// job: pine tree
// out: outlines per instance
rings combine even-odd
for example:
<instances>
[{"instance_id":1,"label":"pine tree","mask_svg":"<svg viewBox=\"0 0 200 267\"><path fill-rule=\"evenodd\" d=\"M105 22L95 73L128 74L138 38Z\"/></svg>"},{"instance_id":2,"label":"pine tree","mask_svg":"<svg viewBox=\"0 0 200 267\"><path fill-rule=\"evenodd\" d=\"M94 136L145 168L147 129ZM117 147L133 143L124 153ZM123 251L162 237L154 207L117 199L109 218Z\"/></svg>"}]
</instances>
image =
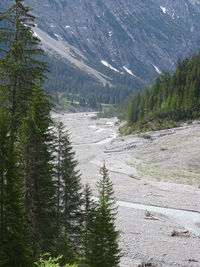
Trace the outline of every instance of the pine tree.
<instances>
[{"instance_id":1,"label":"pine tree","mask_svg":"<svg viewBox=\"0 0 200 267\"><path fill-rule=\"evenodd\" d=\"M19 167L19 158L16 140L17 132L17 113L18 97L17 99L18 89L22 89L22 83L18 76L24 74L20 72L20 66L21 62L19 58L22 53L19 43L19 26L20 22L17 7L18 1L6 12L0 12L0 21L2 26L0 29L0 39L1 45L0 50L1 54L0 65L0 125L1 138L0 151L0 171L1 181L0 190L1 194L0 199L1 203L0 220L0 230L1 234L0 243L0 266L30 266L30 258L29 248L27 245L25 219L23 206L24 184L23 176Z\"/></svg>"},{"instance_id":2,"label":"pine tree","mask_svg":"<svg viewBox=\"0 0 200 267\"><path fill-rule=\"evenodd\" d=\"M86 267L90 266L89 265L90 245L89 245L93 237L92 234L91 235L93 225L95 212L94 207L94 202L92 199L92 193L90 188L88 184L86 184L84 190L84 196L83 215L83 223L82 228L81 243L81 247L82 265L80 266Z\"/></svg>"},{"instance_id":3,"label":"pine tree","mask_svg":"<svg viewBox=\"0 0 200 267\"><path fill-rule=\"evenodd\" d=\"M132 99L128 109L128 123L130 126L134 124L138 119L138 109L141 102L141 97L139 93L138 93L134 95L133 99Z\"/></svg>"},{"instance_id":4,"label":"pine tree","mask_svg":"<svg viewBox=\"0 0 200 267\"><path fill-rule=\"evenodd\" d=\"M34 17L29 12L31 8L23 6L23 0L15 0L13 5L6 11L0 13L0 21L5 23L6 26L0 29L0 41L1 45L0 50L3 56L0 60L1 75L3 76L2 82L2 86L6 92L7 97L9 102L8 109L10 113L11 135L12 146L14 146L15 139L18 125L20 124L20 118L26 110L27 106L27 99L31 95L33 87L39 81L43 81L44 77L43 73L46 68L46 64L37 59L37 56L43 55L43 51L39 47L40 40L34 36L32 29L34 26Z\"/></svg>"},{"instance_id":5,"label":"pine tree","mask_svg":"<svg viewBox=\"0 0 200 267\"><path fill-rule=\"evenodd\" d=\"M55 138L55 142L56 160L55 167L56 193L56 249L57 255L59 252L59 245L60 239L59 241L62 231L61 219L62 215L62 201L61 203L62 197L61 183L64 181L62 181L61 172L61 151L63 143L63 139L62 135L64 130L63 124L59 122L56 124L57 138Z\"/></svg>"},{"instance_id":6,"label":"pine tree","mask_svg":"<svg viewBox=\"0 0 200 267\"><path fill-rule=\"evenodd\" d=\"M0 266L26 266L27 262L25 257L27 256L24 239L24 230L25 222L23 214L21 193L22 191L17 190L22 187L22 183L21 176L16 167L16 155L10 147L9 128L10 125L8 123L9 119L9 115L6 110L1 109L0 112L0 237Z\"/></svg>"},{"instance_id":7,"label":"pine tree","mask_svg":"<svg viewBox=\"0 0 200 267\"><path fill-rule=\"evenodd\" d=\"M38 256L43 250L51 250L53 248L54 238L53 222L55 205L54 200L54 189L52 171L52 158L49 146L52 137L49 131L49 127L51 123L49 116L50 106L48 98L41 90L40 85L44 78L44 72L47 66L37 58L44 54L39 45L40 41L34 34L32 29L34 26L34 18L29 12L31 8L23 6L23 0L15 0L13 5L6 12L2 12L0 17L1 23L3 20L5 26L0 29L1 52L2 56L0 62L1 94L7 104L6 109L9 121L8 120L9 127L7 135L9 136L9 160L13 158L13 170L10 188L15 188L15 192L6 190L13 197L19 195L21 198L12 202L19 203L22 215L18 214L18 219L22 221L24 211L27 222L27 228L21 223L22 227L28 230L30 239L26 240L26 235L19 233L25 242L31 246L34 256ZM20 240L14 240L15 246L20 244ZM10 206L11 196L8 202ZM13 233L18 234L17 229ZM10 216L15 218L14 213ZM22 266L17 264L11 266ZM25 195L25 200L21 197ZM14 178L17 174L18 179ZM20 177L20 183L17 183ZM6 154L1 157L5 158Z\"/></svg>"},{"instance_id":8,"label":"pine tree","mask_svg":"<svg viewBox=\"0 0 200 267\"><path fill-rule=\"evenodd\" d=\"M62 258L70 263L73 262L79 252L80 248L81 223L82 217L82 212L81 208L82 204L82 186L80 180L80 175L77 169L77 162L74 158L76 154L73 152L68 133L64 129L63 123L59 122L57 126L58 131L57 148L57 169L56 173L57 193L57 225L59 229L57 229L58 251L59 253L63 254L64 258Z\"/></svg>"},{"instance_id":9,"label":"pine tree","mask_svg":"<svg viewBox=\"0 0 200 267\"><path fill-rule=\"evenodd\" d=\"M29 100L26 117L23 119L22 124L19 130L19 143L21 155L22 169L24 170L25 184L25 210L30 238L30 243L35 257L38 257L41 253L54 251L55 231L55 187L53 179L53 158L52 153L53 137L51 132L52 122L50 116L50 110L51 106L48 98L40 87L35 87Z\"/></svg>"},{"instance_id":10,"label":"pine tree","mask_svg":"<svg viewBox=\"0 0 200 267\"><path fill-rule=\"evenodd\" d=\"M108 170L106 168L105 163L100 171L102 178L97 185L98 186L99 198L96 205L95 212L95 216L93 226L91 230L92 238L90 241L90 246L89 267L115 267L119 266L120 256L120 250L118 246L118 241L119 233L116 229L115 224L115 218L117 213L113 189L113 185L109 178L108 174Z\"/></svg>"},{"instance_id":11,"label":"pine tree","mask_svg":"<svg viewBox=\"0 0 200 267\"><path fill-rule=\"evenodd\" d=\"M10 141L10 125L9 123L10 115L6 109L1 106L0 111L0 237L0 266L4 267L11 266L30 266L31 262L31 253L29 247L27 244L27 240L25 219L23 207L23 187L23 178L22 174L17 166L18 156L16 152L14 151Z\"/></svg>"}]
</instances>

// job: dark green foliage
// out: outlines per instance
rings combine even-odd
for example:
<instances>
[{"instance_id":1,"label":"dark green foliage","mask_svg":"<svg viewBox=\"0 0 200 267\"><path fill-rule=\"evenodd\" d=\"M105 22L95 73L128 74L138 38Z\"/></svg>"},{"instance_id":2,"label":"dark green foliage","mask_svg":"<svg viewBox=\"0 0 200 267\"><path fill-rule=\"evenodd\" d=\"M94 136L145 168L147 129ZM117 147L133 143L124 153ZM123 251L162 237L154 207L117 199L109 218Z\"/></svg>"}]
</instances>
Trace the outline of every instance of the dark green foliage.
<instances>
[{"instance_id":1,"label":"dark green foliage","mask_svg":"<svg viewBox=\"0 0 200 267\"><path fill-rule=\"evenodd\" d=\"M94 219L95 213L95 207L94 203L92 199L92 193L90 188L88 184L86 184L84 191L84 199L83 218L82 233L81 237L82 251L81 249L82 261L81 260L82 265L81 266L85 267L89 266L90 250L90 243L93 238L92 233Z\"/></svg>"},{"instance_id":2,"label":"dark green foliage","mask_svg":"<svg viewBox=\"0 0 200 267\"><path fill-rule=\"evenodd\" d=\"M147 89L140 93L134 95L128 109L128 122L129 126L140 124L144 124L147 122L154 120L167 120L178 121L190 119L194 119L199 118L200 114L200 53L182 61L178 61L177 67L173 75L171 75L167 72L162 74L161 77L157 78L154 83L151 89Z\"/></svg>"},{"instance_id":3,"label":"dark green foliage","mask_svg":"<svg viewBox=\"0 0 200 267\"><path fill-rule=\"evenodd\" d=\"M108 174L108 170L106 168L105 163L100 172L103 178L97 183L99 194L94 213L93 223L90 231L92 237L89 241L90 254L89 255L89 266L92 267L115 267L119 266L120 258L120 250L118 246L118 242L119 232L115 228L115 217L117 213L115 199L113 195L113 185L109 178Z\"/></svg>"},{"instance_id":4,"label":"dark green foliage","mask_svg":"<svg viewBox=\"0 0 200 267\"><path fill-rule=\"evenodd\" d=\"M28 9L24 8L21 1L16 1L8 11L0 12L0 20L3 24L0 30L0 48L1 52L0 67L0 130L1 134L0 161L1 182L0 189L1 194L0 199L0 229L1 233L0 244L0 266L29 266L31 259L27 242L26 223L24 213L24 200L23 198L25 189L23 175L19 166L19 153L17 139L17 130L19 123L19 118L24 111L20 104L24 102L25 88L23 82L28 81L28 75L26 75L30 69L24 65L25 61L29 62L28 57L28 50L26 50L26 33L23 23L32 18L27 13ZM23 77L22 71L26 72ZM22 102L19 101L22 95ZM26 84L27 90L29 85Z\"/></svg>"},{"instance_id":5,"label":"dark green foliage","mask_svg":"<svg viewBox=\"0 0 200 267\"><path fill-rule=\"evenodd\" d=\"M48 98L40 88L36 87L33 91L31 97L28 102L27 112L25 118L23 118L21 126L19 130L19 140L21 156L22 168L24 170L25 188L26 188L25 195L25 210L30 238L30 243L34 253L34 256L39 256L41 252L49 251L50 252L54 250L55 227L55 188L53 180L52 167L52 152L51 148L52 144L52 135L49 128L52 126L52 122L50 118L50 106Z\"/></svg>"},{"instance_id":6,"label":"dark green foliage","mask_svg":"<svg viewBox=\"0 0 200 267\"><path fill-rule=\"evenodd\" d=\"M29 14L30 8L24 6L22 0L16 0L12 6L6 11L1 13L1 19L6 22L6 27L2 27L0 30L0 47L3 51L3 56L0 60L0 64L2 79L2 87L6 90L9 103L8 109L10 109L11 117L11 136L14 143L14 138L19 122L21 114L23 114L26 108L27 100L31 94L33 86L39 81L42 81L44 77L43 74L46 65L39 60L37 60L37 56L42 55L43 51L38 47L39 41L33 34L31 29L34 25L34 17Z\"/></svg>"},{"instance_id":7,"label":"dark green foliage","mask_svg":"<svg viewBox=\"0 0 200 267\"><path fill-rule=\"evenodd\" d=\"M0 225L2 236L0 240L0 266L31 266L33 262L32 256L38 256L45 249L51 250L54 240L52 237L52 227L54 215L51 213L54 207L53 203L54 189L51 171L51 158L48 145L50 136L48 132L48 128L50 124L49 114L50 110L50 105L47 97L40 88L40 84L43 80L44 76L43 72L46 68L46 64L38 60L36 56L44 54L42 50L38 48L39 40L33 36L32 28L34 21L34 17L28 13L30 8L24 6L22 0L15 0L10 8L6 11L0 13L0 22L2 22L0 30L0 47L1 51L0 66L0 115L2 140L1 141L1 186L0 190L1 194Z\"/></svg>"},{"instance_id":8,"label":"dark green foliage","mask_svg":"<svg viewBox=\"0 0 200 267\"><path fill-rule=\"evenodd\" d=\"M26 242L25 219L23 211L23 181L22 176L19 170L16 166L17 162L17 155L15 151L14 152L10 140L10 134L9 113L4 109L0 109L0 266L4 267L11 266L21 266L25 267L29 265L30 255L28 246L26 246Z\"/></svg>"},{"instance_id":9,"label":"dark green foliage","mask_svg":"<svg viewBox=\"0 0 200 267\"><path fill-rule=\"evenodd\" d=\"M54 100L59 102L58 97L58 93L63 93L64 97L69 101L75 102L75 101L79 102L81 106L85 106L97 109L99 108L99 104L117 104L123 101L126 97L132 93L135 88L141 88L141 85L134 87L135 83L134 79L125 74L118 77L120 75L114 73L108 69L108 73L104 73L109 76L114 75L116 83L112 86L108 85L104 86L96 81L95 79L88 75L84 72L71 65L60 58L47 56L44 58L48 61L50 68L50 74L45 84L46 90L54 95ZM98 68L99 71L102 71L106 68L100 65L101 66L93 66L94 68Z\"/></svg>"},{"instance_id":10,"label":"dark green foliage","mask_svg":"<svg viewBox=\"0 0 200 267\"><path fill-rule=\"evenodd\" d=\"M79 254L80 244L81 226L82 214L81 210L82 200L82 191L81 193L82 186L80 180L80 175L77 169L77 162L75 159L75 154L72 149L68 134L64 129L63 123L59 122L57 126L58 133L57 144L57 165L56 169L57 179L57 247L60 254L62 250L64 260L70 263L74 260L71 254Z\"/></svg>"},{"instance_id":11,"label":"dark green foliage","mask_svg":"<svg viewBox=\"0 0 200 267\"><path fill-rule=\"evenodd\" d=\"M32 267L41 254L47 251L55 255L63 254L62 264L78 262L87 266L90 261L93 266L118 266L119 258L119 251L117 242L118 234L114 227L115 209L113 211L112 185L109 181L105 165L103 169L103 179L99 186L100 199L95 209L91 201L89 187L85 188L85 205L83 205L82 190L79 172L68 134L61 123L57 124L57 136L53 130L54 126L50 116L52 106L47 95L41 87L46 69L46 64L37 59L44 53L39 47L39 40L33 36L31 28L34 24L34 17L29 14L29 8L24 6L22 0L16 0L8 11L1 13L0 22L5 22L0 30L1 45L0 72L0 267ZM99 253L106 253L100 263L101 255L97 253L98 262L94 263L92 243L96 239L97 245L102 244L102 230L105 247ZM96 99L92 97L91 101L92 105L96 105Z\"/></svg>"}]
</instances>

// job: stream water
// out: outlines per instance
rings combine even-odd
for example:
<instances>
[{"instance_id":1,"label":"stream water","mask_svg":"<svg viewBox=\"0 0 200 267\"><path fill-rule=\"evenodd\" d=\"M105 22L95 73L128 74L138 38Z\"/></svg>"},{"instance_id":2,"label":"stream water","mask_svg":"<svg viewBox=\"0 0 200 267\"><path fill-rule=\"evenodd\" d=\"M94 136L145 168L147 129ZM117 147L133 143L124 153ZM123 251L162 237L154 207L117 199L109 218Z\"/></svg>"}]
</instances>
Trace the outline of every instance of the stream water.
<instances>
[{"instance_id":1,"label":"stream water","mask_svg":"<svg viewBox=\"0 0 200 267\"><path fill-rule=\"evenodd\" d=\"M176 222L182 226L187 230L193 233L198 236L200 236L200 213L198 212L186 210L163 207L161 207L155 206L129 202L121 201L117 201L118 206L132 209L145 210L158 214L162 214L174 218Z\"/></svg>"},{"instance_id":2,"label":"stream water","mask_svg":"<svg viewBox=\"0 0 200 267\"><path fill-rule=\"evenodd\" d=\"M117 200L117 206L131 209L149 211L147 212L155 213L152 215L155 215L157 219L158 217L159 219L159 214L165 215L165 216L169 217L169 216L174 219L176 223L183 227L187 230L200 237L200 212L173 208L162 207L145 204L135 203L131 202L121 201ZM93 197L93 201L97 201L98 197Z\"/></svg>"}]
</instances>

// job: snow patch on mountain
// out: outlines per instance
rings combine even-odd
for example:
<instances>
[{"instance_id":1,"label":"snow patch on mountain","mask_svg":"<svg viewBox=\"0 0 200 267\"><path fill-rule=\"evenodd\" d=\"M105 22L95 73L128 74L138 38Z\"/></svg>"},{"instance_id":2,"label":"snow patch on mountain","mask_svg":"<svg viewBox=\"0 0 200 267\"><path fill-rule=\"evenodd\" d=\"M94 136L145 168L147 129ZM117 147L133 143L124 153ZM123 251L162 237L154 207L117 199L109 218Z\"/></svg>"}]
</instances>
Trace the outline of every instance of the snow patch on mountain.
<instances>
[{"instance_id":1,"label":"snow patch on mountain","mask_svg":"<svg viewBox=\"0 0 200 267\"><path fill-rule=\"evenodd\" d=\"M61 56L64 59L93 77L94 77L101 83L105 86L108 84L108 85L112 87L112 85L109 80L109 77L100 72L99 72L88 65L86 63L87 59L81 51L67 42L62 41L58 39L57 40L53 38L45 32L39 28L36 27L34 30L40 38L42 42L41 43L44 50L49 52L49 53L57 56Z\"/></svg>"},{"instance_id":2,"label":"snow patch on mountain","mask_svg":"<svg viewBox=\"0 0 200 267\"><path fill-rule=\"evenodd\" d=\"M91 1L71 0L47 0L41 1L25 0L26 4L31 6L39 27L45 32L54 37L53 39L59 43L66 42L80 50L88 60L88 66L95 66L101 65L101 60L105 60L121 73L114 72L117 74L127 73L133 78L133 73L138 77L134 79L137 87L143 87L143 84L151 84L158 71L155 70L153 64L157 66L162 70L166 70L173 71L175 67L178 56L184 58L191 54L196 53L199 48L198 38L200 35L200 0L156 0L152 1L110 0L95 0ZM63 39L62 41L53 35L58 33ZM5 5L7 1L0 1L0 6ZM131 73L124 70L123 65L131 71ZM103 73L107 67L102 66ZM55 6L54 1L60 3Z\"/></svg>"},{"instance_id":3,"label":"snow patch on mountain","mask_svg":"<svg viewBox=\"0 0 200 267\"><path fill-rule=\"evenodd\" d=\"M153 65L153 66L158 74L159 74L163 73L161 71L157 66Z\"/></svg>"},{"instance_id":4,"label":"snow patch on mountain","mask_svg":"<svg viewBox=\"0 0 200 267\"><path fill-rule=\"evenodd\" d=\"M133 73L131 70L124 66L123 67L123 68L126 72L135 77L137 76L134 74Z\"/></svg>"},{"instance_id":5,"label":"snow patch on mountain","mask_svg":"<svg viewBox=\"0 0 200 267\"><path fill-rule=\"evenodd\" d=\"M55 33L54 32L54 36L58 38L59 40L63 40L63 38L59 35Z\"/></svg>"},{"instance_id":6,"label":"snow patch on mountain","mask_svg":"<svg viewBox=\"0 0 200 267\"><path fill-rule=\"evenodd\" d=\"M167 12L167 11L166 7L160 6L161 9L164 14L168 13Z\"/></svg>"},{"instance_id":7,"label":"snow patch on mountain","mask_svg":"<svg viewBox=\"0 0 200 267\"><path fill-rule=\"evenodd\" d=\"M105 66L109 68L114 71L120 73L118 72L120 71L115 68L110 64L104 60L101 60L101 63Z\"/></svg>"},{"instance_id":8,"label":"snow patch on mountain","mask_svg":"<svg viewBox=\"0 0 200 267\"><path fill-rule=\"evenodd\" d=\"M190 1L192 5L200 5L200 1L198 0L188 0Z\"/></svg>"}]
</instances>

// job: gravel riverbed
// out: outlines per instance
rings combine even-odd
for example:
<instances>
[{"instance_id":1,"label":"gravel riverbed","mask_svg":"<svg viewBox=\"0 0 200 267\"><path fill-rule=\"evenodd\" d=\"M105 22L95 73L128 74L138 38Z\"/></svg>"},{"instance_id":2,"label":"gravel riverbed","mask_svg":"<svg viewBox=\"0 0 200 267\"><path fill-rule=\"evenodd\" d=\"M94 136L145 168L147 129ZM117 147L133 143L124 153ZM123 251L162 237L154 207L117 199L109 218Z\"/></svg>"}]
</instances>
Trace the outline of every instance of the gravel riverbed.
<instances>
[{"instance_id":1,"label":"gravel riverbed","mask_svg":"<svg viewBox=\"0 0 200 267\"><path fill-rule=\"evenodd\" d=\"M200 267L200 148L200 124L196 123L189 125L185 125L179 128L123 137L118 136L119 124L117 118L105 119L95 118L96 113L51 113L54 119L61 120L69 131L71 140L78 160L83 183L89 183L95 196L97 194L96 183L99 178L99 169L105 161L114 185L115 194L118 201L119 209L117 220L117 227L121 230L120 243L123 255L120 266L127 267L138 266L140 262L150 262L158 267L165 267L176 266L187 267L191 266ZM173 231L178 234L172 236Z\"/></svg>"}]
</instances>

